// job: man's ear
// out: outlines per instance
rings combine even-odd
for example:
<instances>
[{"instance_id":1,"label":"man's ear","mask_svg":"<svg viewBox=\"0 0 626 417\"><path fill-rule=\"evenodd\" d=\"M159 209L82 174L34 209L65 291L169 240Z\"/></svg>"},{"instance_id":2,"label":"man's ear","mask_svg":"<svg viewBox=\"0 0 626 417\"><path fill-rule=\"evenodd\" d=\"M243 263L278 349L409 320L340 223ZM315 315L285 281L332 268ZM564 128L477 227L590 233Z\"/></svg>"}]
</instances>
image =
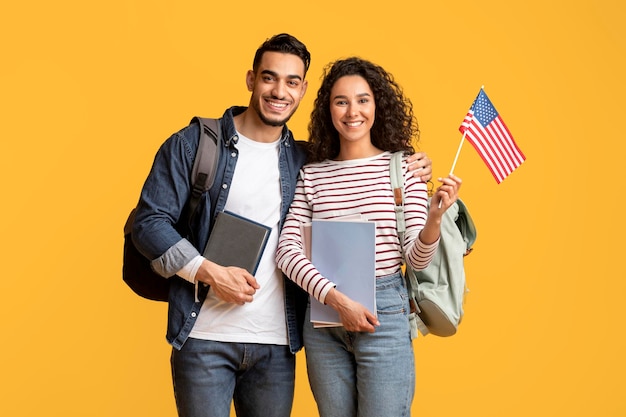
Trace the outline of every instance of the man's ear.
<instances>
[{"instance_id":1,"label":"man's ear","mask_svg":"<svg viewBox=\"0 0 626 417\"><path fill-rule=\"evenodd\" d=\"M253 90L253 88L255 80L255 74L252 70L248 70L246 76L246 84L249 92Z\"/></svg>"},{"instance_id":2,"label":"man's ear","mask_svg":"<svg viewBox=\"0 0 626 417\"><path fill-rule=\"evenodd\" d=\"M302 99L305 94L308 86L308 81L304 79L302 87L301 95L300 99L301 97Z\"/></svg>"}]
</instances>

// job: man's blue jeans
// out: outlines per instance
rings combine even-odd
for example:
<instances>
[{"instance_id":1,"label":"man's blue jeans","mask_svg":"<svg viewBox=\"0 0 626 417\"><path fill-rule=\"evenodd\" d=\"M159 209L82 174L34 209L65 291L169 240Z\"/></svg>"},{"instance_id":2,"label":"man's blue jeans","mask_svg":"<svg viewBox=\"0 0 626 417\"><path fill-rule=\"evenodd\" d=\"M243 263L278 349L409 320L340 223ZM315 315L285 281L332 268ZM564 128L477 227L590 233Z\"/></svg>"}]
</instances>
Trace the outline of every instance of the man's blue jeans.
<instances>
[{"instance_id":1,"label":"man's blue jeans","mask_svg":"<svg viewBox=\"0 0 626 417\"><path fill-rule=\"evenodd\" d=\"M177 408L180 417L229 417L232 399L238 417L289 417L293 403L295 374L295 355L291 354L288 346L215 342L189 338L180 351L173 348L171 358L172 377Z\"/></svg>"},{"instance_id":2,"label":"man's blue jeans","mask_svg":"<svg viewBox=\"0 0 626 417\"><path fill-rule=\"evenodd\" d=\"M415 379L414 359L408 318L409 310L408 295L402 276L397 274L377 279L376 290L377 313L380 324L374 333L346 332L343 327L323 328L314 329L310 322L308 311L304 329L304 340L309 380L321 417L396 417L409 416L414 391Z\"/></svg>"}]
</instances>

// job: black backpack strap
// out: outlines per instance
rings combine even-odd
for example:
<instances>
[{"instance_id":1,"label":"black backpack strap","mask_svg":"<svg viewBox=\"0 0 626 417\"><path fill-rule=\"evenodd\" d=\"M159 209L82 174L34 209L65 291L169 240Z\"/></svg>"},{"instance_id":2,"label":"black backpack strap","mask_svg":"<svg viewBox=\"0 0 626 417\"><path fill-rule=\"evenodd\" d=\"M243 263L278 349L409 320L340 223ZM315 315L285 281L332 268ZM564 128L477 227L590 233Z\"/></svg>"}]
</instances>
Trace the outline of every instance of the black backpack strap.
<instances>
[{"instance_id":1,"label":"black backpack strap","mask_svg":"<svg viewBox=\"0 0 626 417\"><path fill-rule=\"evenodd\" d=\"M199 203L201 195L205 192L210 189L214 181L219 158L221 137L221 128L219 119L195 117L190 121L192 123L196 122L200 124L200 136L199 143L192 171L192 186L191 195L188 207L190 216L187 218L191 219Z\"/></svg>"}]
</instances>

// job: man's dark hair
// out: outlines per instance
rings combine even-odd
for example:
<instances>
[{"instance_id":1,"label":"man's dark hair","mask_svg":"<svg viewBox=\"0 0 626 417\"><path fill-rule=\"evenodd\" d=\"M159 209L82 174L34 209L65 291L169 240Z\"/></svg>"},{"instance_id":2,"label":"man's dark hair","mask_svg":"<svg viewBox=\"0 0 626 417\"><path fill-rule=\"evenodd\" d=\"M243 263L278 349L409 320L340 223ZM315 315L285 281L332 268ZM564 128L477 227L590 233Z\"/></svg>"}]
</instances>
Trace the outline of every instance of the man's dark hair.
<instances>
[{"instance_id":1,"label":"man's dark hair","mask_svg":"<svg viewBox=\"0 0 626 417\"><path fill-rule=\"evenodd\" d=\"M256 71L264 53L267 52L277 52L291 54L295 55L301 58L305 67L305 76L310 64L310 54L305 45L293 36L286 33L281 33L268 39L257 49L253 63L253 71Z\"/></svg>"}]
</instances>

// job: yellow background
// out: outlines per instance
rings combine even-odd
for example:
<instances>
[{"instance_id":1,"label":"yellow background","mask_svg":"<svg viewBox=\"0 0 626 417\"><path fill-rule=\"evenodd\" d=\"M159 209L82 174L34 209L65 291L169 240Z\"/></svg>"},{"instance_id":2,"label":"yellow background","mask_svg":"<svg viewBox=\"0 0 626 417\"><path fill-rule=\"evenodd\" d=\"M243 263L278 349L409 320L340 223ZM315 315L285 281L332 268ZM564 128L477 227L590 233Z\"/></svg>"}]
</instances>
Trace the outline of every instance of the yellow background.
<instances>
[{"instance_id":1,"label":"yellow background","mask_svg":"<svg viewBox=\"0 0 626 417\"><path fill-rule=\"evenodd\" d=\"M460 333L452 338L425 337L415 341L418 380L413 408L415 416L626 416L623 322L625 296L623 193L626 34L624 3L618 0L500 2L496 1L380 1L242 2L114 0L5 2L0 8L0 120L2 147L0 154L2 260L0 286L1 348L0 416L175 416L169 372L169 348L164 338L166 305L138 299L121 281L122 229L160 143L196 115L219 116L227 106L249 102L244 78L258 44L275 33L287 31L302 39L312 51L309 91L289 127L302 139L323 65L337 58L356 54L381 64L395 75L413 101L422 132L421 146L433 158L435 175L445 175L452 163L460 138L457 128L482 84L528 160L499 186L468 142L463 148L455 172L464 179L462 194L479 229L474 252L466 261L470 292ZM316 416L300 353L294 416Z\"/></svg>"}]
</instances>

